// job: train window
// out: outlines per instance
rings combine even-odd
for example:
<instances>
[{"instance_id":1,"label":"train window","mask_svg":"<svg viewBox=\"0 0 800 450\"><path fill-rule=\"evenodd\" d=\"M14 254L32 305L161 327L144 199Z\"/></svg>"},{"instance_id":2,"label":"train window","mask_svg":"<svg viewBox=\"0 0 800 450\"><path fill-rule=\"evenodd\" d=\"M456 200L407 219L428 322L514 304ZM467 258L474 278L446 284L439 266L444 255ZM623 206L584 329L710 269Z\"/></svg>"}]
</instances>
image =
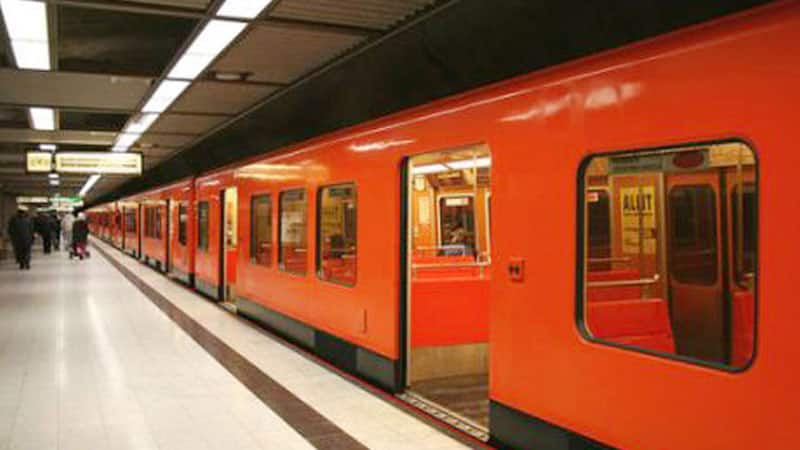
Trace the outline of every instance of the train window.
<instances>
[{"instance_id":1,"label":"train window","mask_svg":"<svg viewBox=\"0 0 800 450\"><path fill-rule=\"evenodd\" d=\"M162 214L161 207L153 207L154 212L153 213L153 229L154 233L153 234L156 239L162 239L162 224L161 220L162 218Z\"/></svg>"},{"instance_id":2,"label":"train window","mask_svg":"<svg viewBox=\"0 0 800 450\"><path fill-rule=\"evenodd\" d=\"M125 211L125 231L129 233L135 233L136 229L136 211Z\"/></svg>"},{"instance_id":3,"label":"train window","mask_svg":"<svg viewBox=\"0 0 800 450\"><path fill-rule=\"evenodd\" d=\"M188 209L186 203L180 203L178 209L178 240L181 246L186 246L187 244Z\"/></svg>"},{"instance_id":4,"label":"train window","mask_svg":"<svg viewBox=\"0 0 800 450\"><path fill-rule=\"evenodd\" d=\"M439 198L439 215L440 245L446 254L475 255L475 214L474 195L447 195Z\"/></svg>"},{"instance_id":5,"label":"train window","mask_svg":"<svg viewBox=\"0 0 800 450\"><path fill-rule=\"evenodd\" d=\"M302 275L307 272L307 201L306 192L300 189L281 192L279 199L279 252L278 259L281 270Z\"/></svg>"},{"instance_id":6,"label":"train window","mask_svg":"<svg viewBox=\"0 0 800 450\"><path fill-rule=\"evenodd\" d=\"M272 202L271 195L260 195L251 197L251 225L250 256L252 261L256 264L267 266L271 266L272 254Z\"/></svg>"},{"instance_id":7,"label":"train window","mask_svg":"<svg viewBox=\"0 0 800 450\"><path fill-rule=\"evenodd\" d=\"M357 226L356 185L351 183L320 188L318 198L318 214L317 269L319 278L323 280L353 286L356 282L357 254Z\"/></svg>"},{"instance_id":8,"label":"train window","mask_svg":"<svg viewBox=\"0 0 800 450\"><path fill-rule=\"evenodd\" d=\"M743 368L751 361L754 346L757 219L756 159L751 148L740 142L717 143L594 156L583 165L581 177L584 192L581 196L582 220L582 294L579 300L580 330L594 340L722 368Z\"/></svg>"},{"instance_id":9,"label":"train window","mask_svg":"<svg viewBox=\"0 0 800 450\"><path fill-rule=\"evenodd\" d=\"M144 236L150 238L148 237L152 237L153 233L152 228L153 224L152 213L152 208L148 207L145 207L144 212Z\"/></svg>"},{"instance_id":10,"label":"train window","mask_svg":"<svg viewBox=\"0 0 800 450\"><path fill-rule=\"evenodd\" d=\"M198 249L208 251L209 247L209 207L209 201L202 201L198 203L197 210L198 222L197 233L198 231L197 245Z\"/></svg>"}]
</instances>

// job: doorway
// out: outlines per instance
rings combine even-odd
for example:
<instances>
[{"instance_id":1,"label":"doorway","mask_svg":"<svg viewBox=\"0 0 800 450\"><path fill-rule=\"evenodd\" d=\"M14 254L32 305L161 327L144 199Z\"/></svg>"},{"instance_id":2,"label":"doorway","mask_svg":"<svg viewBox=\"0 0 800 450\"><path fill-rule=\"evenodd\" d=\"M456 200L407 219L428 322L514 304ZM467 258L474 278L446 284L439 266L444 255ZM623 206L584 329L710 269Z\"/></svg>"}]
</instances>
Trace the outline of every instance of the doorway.
<instances>
[{"instance_id":1,"label":"doorway","mask_svg":"<svg viewBox=\"0 0 800 450\"><path fill-rule=\"evenodd\" d=\"M415 156L409 159L407 170L407 222L405 227L407 248L406 349L406 395L415 405L436 410L463 424L460 428L477 436L488 431L488 365L489 345L488 338L490 270L491 263L490 240L491 154L486 144Z\"/></svg>"},{"instance_id":2,"label":"doorway","mask_svg":"<svg viewBox=\"0 0 800 450\"><path fill-rule=\"evenodd\" d=\"M220 249L220 288L219 297L225 307L235 310L235 290L237 270L236 264L238 256L238 238L237 233L238 195L236 187L230 187L221 191L220 195L221 201L220 240L221 244Z\"/></svg>"}]
</instances>

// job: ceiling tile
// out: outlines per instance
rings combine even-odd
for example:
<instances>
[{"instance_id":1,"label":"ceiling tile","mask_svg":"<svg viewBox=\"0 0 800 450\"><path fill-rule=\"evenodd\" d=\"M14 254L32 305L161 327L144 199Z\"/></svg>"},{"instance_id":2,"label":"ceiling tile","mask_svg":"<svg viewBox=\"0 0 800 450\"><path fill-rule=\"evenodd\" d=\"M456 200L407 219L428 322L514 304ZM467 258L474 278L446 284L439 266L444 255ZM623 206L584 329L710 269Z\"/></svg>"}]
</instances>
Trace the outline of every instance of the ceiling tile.
<instances>
[{"instance_id":1,"label":"ceiling tile","mask_svg":"<svg viewBox=\"0 0 800 450\"><path fill-rule=\"evenodd\" d=\"M203 81L193 84L185 94L179 98L172 108L175 112L197 112L231 114L240 112L276 90L277 87L253 84L233 83Z\"/></svg>"},{"instance_id":2,"label":"ceiling tile","mask_svg":"<svg viewBox=\"0 0 800 450\"><path fill-rule=\"evenodd\" d=\"M190 115L172 114L168 113L162 115L155 124L151 126L150 131L157 132L199 133L203 133L220 124L230 116L222 115Z\"/></svg>"},{"instance_id":3,"label":"ceiling tile","mask_svg":"<svg viewBox=\"0 0 800 450\"><path fill-rule=\"evenodd\" d=\"M213 70L224 72L228 71L253 73L249 81L289 83L318 67L356 45L365 38L361 37L330 32L313 31L272 25L260 25L252 28L239 43L227 51L219 61L213 66Z\"/></svg>"},{"instance_id":4,"label":"ceiling tile","mask_svg":"<svg viewBox=\"0 0 800 450\"><path fill-rule=\"evenodd\" d=\"M59 125L61 129L86 130L109 131L121 131L129 117L129 114L105 113L100 113L80 111L74 111L60 110L60 121Z\"/></svg>"}]
</instances>

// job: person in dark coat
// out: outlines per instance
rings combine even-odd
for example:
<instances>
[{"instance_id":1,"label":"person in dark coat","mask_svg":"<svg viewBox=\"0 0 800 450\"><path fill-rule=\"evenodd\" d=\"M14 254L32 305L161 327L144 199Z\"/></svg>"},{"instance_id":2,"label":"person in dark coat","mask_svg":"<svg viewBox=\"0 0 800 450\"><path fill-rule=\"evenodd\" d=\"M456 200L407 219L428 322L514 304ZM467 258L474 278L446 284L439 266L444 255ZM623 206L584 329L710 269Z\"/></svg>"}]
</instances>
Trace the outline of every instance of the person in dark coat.
<instances>
[{"instance_id":1,"label":"person in dark coat","mask_svg":"<svg viewBox=\"0 0 800 450\"><path fill-rule=\"evenodd\" d=\"M43 212L40 212L34 221L34 226L35 232L41 236L43 244L43 249L45 254L51 253L52 241L52 222L49 215Z\"/></svg>"},{"instance_id":2,"label":"person in dark coat","mask_svg":"<svg viewBox=\"0 0 800 450\"><path fill-rule=\"evenodd\" d=\"M14 217L9 221L7 230L8 234L11 239L15 254L16 260L19 265L20 270L30 270L31 247L33 243L34 233L34 226L32 221L25 211L20 209Z\"/></svg>"},{"instance_id":3,"label":"person in dark coat","mask_svg":"<svg viewBox=\"0 0 800 450\"><path fill-rule=\"evenodd\" d=\"M51 233L51 239L53 247L55 251L60 251L61 222L56 212L52 212L50 215Z\"/></svg>"},{"instance_id":4,"label":"person in dark coat","mask_svg":"<svg viewBox=\"0 0 800 450\"><path fill-rule=\"evenodd\" d=\"M75 221L74 220L72 231L72 240L74 252L81 260L87 254L86 249L87 242L88 240L89 230L85 215L81 212Z\"/></svg>"}]
</instances>

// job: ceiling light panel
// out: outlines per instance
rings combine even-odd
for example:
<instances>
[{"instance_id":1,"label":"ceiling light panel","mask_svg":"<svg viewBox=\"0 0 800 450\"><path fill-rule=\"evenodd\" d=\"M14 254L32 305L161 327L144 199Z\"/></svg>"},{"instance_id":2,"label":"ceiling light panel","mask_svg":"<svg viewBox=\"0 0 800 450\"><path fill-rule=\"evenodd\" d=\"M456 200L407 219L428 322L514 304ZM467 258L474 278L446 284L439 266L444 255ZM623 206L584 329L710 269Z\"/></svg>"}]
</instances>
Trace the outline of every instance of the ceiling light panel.
<instances>
[{"instance_id":1,"label":"ceiling light panel","mask_svg":"<svg viewBox=\"0 0 800 450\"><path fill-rule=\"evenodd\" d=\"M160 113L166 110L183 92L190 84L188 81L169 80L165 80L160 83L158 87L142 109L145 112L151 112Z\"/></svg>"},{"instance_id":2,"label":"ceiling light panel","mask_svg":"<svg viewBox=\"0 0 800 450\"><path fill-rule=\"evenodd\" d=\"M272 3L273 0L226 0L220 8L217 13L218 16L243 19L254 19L263 11L265 7Z\"/></svg>"},{"instance_id":3,"label":"ceiling light panel","mask_svg":"<svg viewBox=\"0 0 800 450\"><path fill-rule=\"evenodd\" d=\"M94 186L100 178L100 175L91 175L87 180L83 187L81 189L79 193L79 197L84 197Z\"/></svg>"},{"instance_id":4,"label":"ceiling light panel","mask_svg":"<svg viewBox=\"0 0 800 450\"><path fill-rule=\"evenodd\" d=\"M155 113L143 113L136 116L125 128L124 133L134 133L141 134L148 130L153 123L159 118L159 114Z\"/></svg>"},{"instance_id":5,"label":"ceiling light panel","mask_svg":"<svg viewBox=\"0 0 800 450\"><path fill-rule=\"evenodd\" d=\"M116 142L111 151L120 152L124 152L128 150L142 135L138 133L120 133L117 138Z\"/></svg>"},{"instance_id":6,"label":"ceiling light panel","mask_svg":"<svg viewBox=\"0 0 800 450\"><path fill-rule=\"evenodd\" d=\"M418 175L446 172L449 170L446 165L436 163L438 164L433 164L417 166L413 167L412 172L414 174L420 174Z\"/></svg>"},{"instance_id":7,"label":"ceiling light panel","mask_svg":"<svg viewBox=\"0 0 800 450\"><path fill-rule=\"evenodd\" d=\"M168 74L168 78L187 79L194 79L240 34L247 24L242 22L237 22L215 19L208 22L180 58L177 63Z\"/></svg>"},{"instance_id":8,"label":"ceiling light panel","mask_svg":"<svg viewBox=\"0 0 800 450\"><path fill-rule=\"evenodd\" d=\"M45 151L56 151L57 149L57 145L55 144L39 144L39 149Z\"/></svg>"},{"instance_id":9,"label":"ceiling light panel","mask_svg":"<svg viewBox=\"0 0 800 450\"><path fill-rule=\"evenodd\" d=\"M18 67L23 69L50 70L50 59L46 3L38 1L22 0L0 0L0 7L10 40L15 59Z\"/></svg>"},{"instance_id":10,"label":"ceiling light panel","mask_svg":"<svg viewBox=\"0 0 800 450\"><path fill-rule=\"evenodd\" d=\"M477 168L485 168L491 166L491 157L480 157L480 158L452 161L447 162L446 165L451 168L457 170L461 170Z\"/></svg>"},{"instance_id":11,"label":"ceiling light panel","mask_svg":"<svg viewBox=\"0 0 800 450\"><path fill-rule=\"evenodd\" d=\"M31 107L29 110L32 126L35 130L55 130L55 111L51 108Z\"/></svg>"}]
</instances>

